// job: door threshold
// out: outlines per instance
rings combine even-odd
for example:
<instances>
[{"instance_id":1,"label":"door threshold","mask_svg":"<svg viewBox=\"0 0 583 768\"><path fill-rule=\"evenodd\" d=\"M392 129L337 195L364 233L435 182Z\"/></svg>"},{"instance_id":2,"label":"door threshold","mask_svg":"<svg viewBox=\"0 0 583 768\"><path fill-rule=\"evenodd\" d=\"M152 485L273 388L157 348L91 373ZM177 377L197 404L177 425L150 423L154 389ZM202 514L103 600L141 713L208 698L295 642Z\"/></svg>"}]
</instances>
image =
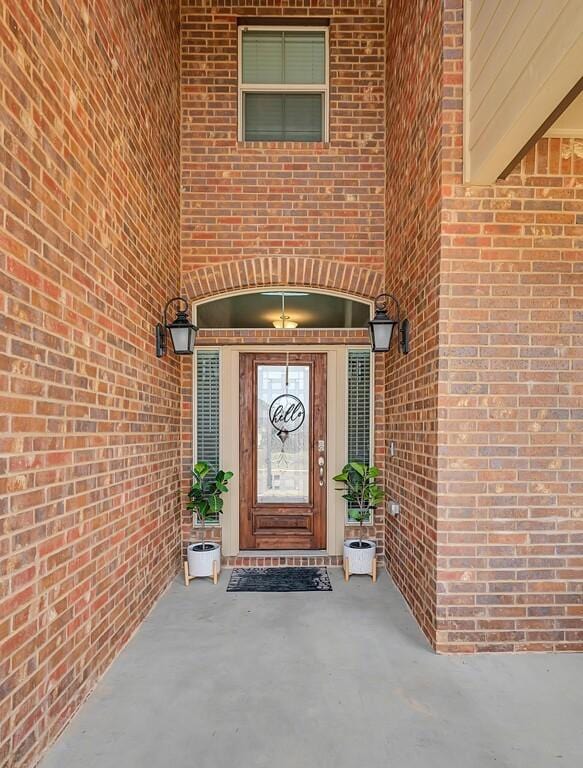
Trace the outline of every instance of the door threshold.
<instances>
[{"instance_id":1,"label":"door threshold","mask_svg":"<svg viewBox=\"0 0 583 768\"><path fill-rule=\"evenodd\" d=\"M327 556L328 554L327 550L241 550L237 556L240 557L320 557Z\"/></svg>"}]
</instances>

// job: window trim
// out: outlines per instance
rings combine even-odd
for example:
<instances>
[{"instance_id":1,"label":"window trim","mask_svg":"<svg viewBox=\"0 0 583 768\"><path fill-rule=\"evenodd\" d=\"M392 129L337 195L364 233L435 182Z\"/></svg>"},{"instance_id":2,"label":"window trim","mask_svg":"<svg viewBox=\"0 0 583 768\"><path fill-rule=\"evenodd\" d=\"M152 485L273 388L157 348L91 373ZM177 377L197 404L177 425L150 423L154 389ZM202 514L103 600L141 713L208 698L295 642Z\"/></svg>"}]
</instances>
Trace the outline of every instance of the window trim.
<instances>
[{"instance_id":1,"label":"window trim","mask_svg":"<svg viewBox=\"0 0 583 768\"><path fill-rule=\"evenodd\" d=\"M244 143L252 143L259 141L285 143L292 142L286 139L280 140L273 139L267 140L246 140L244 136L244 93L316 93L323 94L324 100L322 120L322 141L294 142L300 144L305 143L316 144L327 143L329 139L329 25L266 25L238 25L238 61L237 65L238 77L238 141ZM242 79L242 40L243 32L251 30L290 32L297 31L306 31L313 32L317 29L325 34L325 82L321 84L243 84Z\"/></svg>"}]
</instances>

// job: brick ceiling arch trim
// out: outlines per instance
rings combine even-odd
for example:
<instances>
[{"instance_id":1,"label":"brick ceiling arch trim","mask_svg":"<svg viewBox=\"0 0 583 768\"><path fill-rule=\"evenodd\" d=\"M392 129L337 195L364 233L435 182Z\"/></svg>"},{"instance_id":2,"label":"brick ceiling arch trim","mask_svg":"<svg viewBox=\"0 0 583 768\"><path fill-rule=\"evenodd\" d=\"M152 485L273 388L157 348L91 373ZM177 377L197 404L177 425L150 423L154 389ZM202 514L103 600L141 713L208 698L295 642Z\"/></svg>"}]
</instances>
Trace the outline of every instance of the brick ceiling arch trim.
<instances>
[{"instance_id":1,"label":"brick ceiling arch trim","mask_svg":"<svg viewBox=\"0 0 583 768\"><path fill-rule=\"evenodd\" d=\"M349 295L370 299L383 292L383 273L355 264L297 256L281 257L266 256L222 263L199 268L183 275L183 285L185 294L191 301L252 288L261 288L273 286L293 286L335 291Z\"/></svg>"}]
</instances>

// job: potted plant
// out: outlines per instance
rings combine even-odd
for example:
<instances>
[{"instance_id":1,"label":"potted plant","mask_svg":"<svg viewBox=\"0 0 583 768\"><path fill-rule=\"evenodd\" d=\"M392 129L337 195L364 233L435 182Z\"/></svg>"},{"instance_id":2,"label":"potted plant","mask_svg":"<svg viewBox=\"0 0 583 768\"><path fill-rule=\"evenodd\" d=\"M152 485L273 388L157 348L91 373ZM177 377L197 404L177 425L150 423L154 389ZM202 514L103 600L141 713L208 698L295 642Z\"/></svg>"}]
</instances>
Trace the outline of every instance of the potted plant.
<instances>
[{"instance_id":1,"label":"potted plant","mask_svg":"<svg viewBox=\"0 0 583 768\"><path fill-rule=\"evenodd\" d=\"M381 470L377 468L354 460L345 465L340 474L334 477L335 481L343 483L343 497L348 503L348 517L359 524L359 537L354 539L347 539L344 543L344 568L346 581L352 573L360 574L371 574L376 582L376 545L374 541L363 539L364 523L370 519L372 512L378 505L385 495L377 480Z\"/></svg>"},{"instance_id":2,"label":"potted plant","mask_svg":"<svg viewBox=\"0 0 583 768\"><path fill-rule=\"evenodd\" d=\"M206 462L202 461L195 464L192 471L193 481L189 494L189 502L186 507L196 513L201 526L201 541L189 545L187 549L187 563L185 563L185 580L187 585L191 578L211 576L216 584L220 570L221 551L219 543L206 541L206 522L211 518L215 518L222 512L223 504L222 494L228 491L228 481L233 477L233 473L220 470L214 475L211 466Z\"/></svg>"}]
</instances>

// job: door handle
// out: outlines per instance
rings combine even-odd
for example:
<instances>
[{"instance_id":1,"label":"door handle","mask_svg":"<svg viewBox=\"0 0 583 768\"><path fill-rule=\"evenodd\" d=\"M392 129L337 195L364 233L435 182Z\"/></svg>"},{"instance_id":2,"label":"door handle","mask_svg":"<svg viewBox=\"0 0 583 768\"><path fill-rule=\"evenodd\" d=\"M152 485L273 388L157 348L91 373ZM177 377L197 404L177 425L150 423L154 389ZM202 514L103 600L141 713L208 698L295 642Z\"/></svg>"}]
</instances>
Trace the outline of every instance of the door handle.
<instances>
[{"instance_id":1,"label":"door handle","mask_svg":"<svg viewBox=\"0 0 583 768\"><path fill-rule=\"evenodd\" d=\"M324 478L324 471L325 461L323 456L320 456L318 460L319 470L319 484L321 487L323 486L325 481Z\"/></svg>"}]
</instances>

